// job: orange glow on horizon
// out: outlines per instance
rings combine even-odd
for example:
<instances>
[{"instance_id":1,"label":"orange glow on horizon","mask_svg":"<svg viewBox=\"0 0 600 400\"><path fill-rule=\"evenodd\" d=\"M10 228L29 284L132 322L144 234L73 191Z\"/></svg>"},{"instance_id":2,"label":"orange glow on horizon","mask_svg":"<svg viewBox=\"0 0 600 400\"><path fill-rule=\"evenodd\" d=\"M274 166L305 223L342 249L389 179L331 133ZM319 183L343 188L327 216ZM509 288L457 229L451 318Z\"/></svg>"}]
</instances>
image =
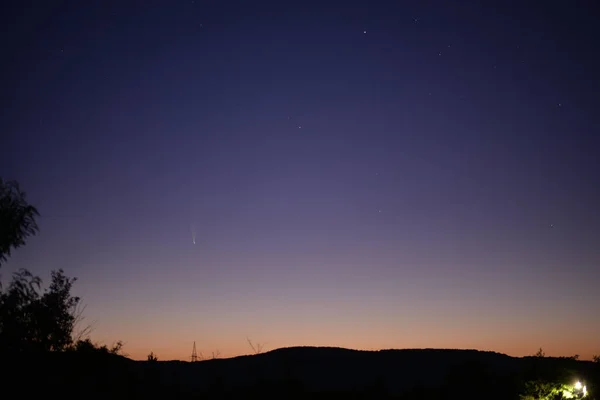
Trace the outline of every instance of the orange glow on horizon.
<instances>
[{"instance_id":1,"label":"orange glow on horizon","mask_svg":"<svg viewBox=\"0 0 600 400\"><path fill-rule=\"evenodd\" d=\"M349 341L331 340L312 340L281 341L273 342L252 341L254 343L263 345L262 354L280 348L302 346L325 347L335 347L359 350L374 351L390 349L424 349L428 348L491 351L515 357L532 356L541 346L547 357L557 357L579 355L579 359L591 361L593 356L600 352L595 350L593 343L566 344L555 346L534 345L532 341L524 342L505 342L505 344L494 347L489 347L479 343L465 341L454 341L448 338L430 342L415 340L404 343L385 343L380 346L375 346L367 341L353 343ZM171 360L190 361L194 341L192 340L188 343L181 343L175 346L160 345L149 343L145 346L142 341L126 343L123 350L127 357L136 360L146 360L148 355L152 351L163 361ZM198 356L207 359L212 358L212 353L218 353L218 358L229 358L255 354L244 337L234 343L229 342L229 346L219 346L214 342L204 344L196 339L196 345ZM113 343L107 340L106 344Z\"/></svg>"}]
</instances>

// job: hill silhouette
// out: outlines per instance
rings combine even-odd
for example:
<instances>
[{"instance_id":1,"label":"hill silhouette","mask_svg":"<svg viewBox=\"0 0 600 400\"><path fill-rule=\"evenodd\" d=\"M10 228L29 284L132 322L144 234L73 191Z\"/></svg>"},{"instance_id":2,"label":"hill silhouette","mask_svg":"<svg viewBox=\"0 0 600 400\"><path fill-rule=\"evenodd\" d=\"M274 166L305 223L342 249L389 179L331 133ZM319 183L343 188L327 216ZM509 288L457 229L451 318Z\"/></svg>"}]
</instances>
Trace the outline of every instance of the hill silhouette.
<instances>
[{"instance_id":1,"label":"hill silhouette","mask_svg":"<svg viewBox=\"0 0 600 400\"><path fill-rule=\"evenodd\" d=\"M191 384L198 389L204 387L215 374L226 387L242 387L255 382L267 384L292 380L310 390L355 390L363 387L382 386L389 391L398 392L414 386L431 386L443 384L449 371L466 365L480 363L490 367L495 371L514 371L516 367L515 359L502 354L472 350L397 350L363 351L329 347L293 347L274 350L263 354L225 359L209 360L201 363L169 362L162 363L166 375L175 383L183 385Z\"/></svg>"},{"instance_id":2,"label":"hill silhouette","mask_svg":"<svg viewBox=\"0 0 600 400\"><path fill-rule=\"evenodd\" d=\"M134 361L125 357L108 353L52 352L28 356L21 354L3 358L3 370L8 370L6 383L22 385L31 382L29 394L43 396L59 394L65 398L198 398L210 394L218 398L252 395L271 396L284 396L288 398L312 398L350 395L354 398L455 398L459 392L461 399L482 397L496 399L518 399L526 381L537 380L561 380L566 383L579 378L587 383L591 393L598 384L598 364L577 360L533 357L518 358L498 353L472 350L453 350L423 349L364 351L327 347L293 347L273 350L262 354L196 362L170 361Z\"/></svg>"}]
</instances>

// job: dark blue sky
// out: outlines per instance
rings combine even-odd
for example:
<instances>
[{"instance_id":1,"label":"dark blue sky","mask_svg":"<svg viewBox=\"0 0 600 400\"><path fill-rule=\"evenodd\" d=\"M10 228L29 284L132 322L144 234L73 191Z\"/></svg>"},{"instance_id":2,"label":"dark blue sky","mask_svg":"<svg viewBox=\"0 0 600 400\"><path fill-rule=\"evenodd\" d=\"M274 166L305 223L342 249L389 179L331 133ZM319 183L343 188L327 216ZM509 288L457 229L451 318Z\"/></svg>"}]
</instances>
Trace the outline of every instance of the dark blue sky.
<instances>
[{"instance_id":1,"label":"dark blue sky","mask_svg":"<svg viewBox=\"0 0 600 400\"><path fill-rule=\"evenodd\" d=\"M99 341L125 340L132 356L142 358L152 349L168 358L186 358L195 339L207 352L218 347L225 356L247 352L246 335L275 347L307 344L370 348L393 347L473 347L523 355L544 346L548 353L598 354L599 323L588 318L597 309L600 253L599 103L598 10L591 2L444 2L176 1L38 2L18 2L2 11L4 61L2 78L3 106L1 176L19 181L41 213L40 235L14 254L4 273L24 266L45 277L57 267L76 277Z\"/></svg>"}]
</instances>

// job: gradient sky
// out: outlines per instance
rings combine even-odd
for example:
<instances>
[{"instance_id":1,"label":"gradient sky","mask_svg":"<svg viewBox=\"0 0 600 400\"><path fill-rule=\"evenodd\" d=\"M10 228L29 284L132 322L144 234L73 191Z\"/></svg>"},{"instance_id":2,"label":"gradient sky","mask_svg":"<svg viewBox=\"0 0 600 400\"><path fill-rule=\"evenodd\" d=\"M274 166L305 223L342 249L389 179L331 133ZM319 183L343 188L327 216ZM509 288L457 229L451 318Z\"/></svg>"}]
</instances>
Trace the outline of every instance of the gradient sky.
<instances>
[{"instance_id":1,"label":"gradient sky","mask_svg":"<svg viewBox=\"0 0 600 400\"><path fill-rule=\"evenodd\" d=\"M108 344L123 339L127 354L139 360L153 350L162 359L189 359L194 341L204 356L218 350L223 357L251 353L246 337L269 348L299 345L337 346L364 349L430 347L485 349L519 356L533 354L541 345L548 355L599 354L600 206L600 106L599 12L592 1L554 2L343 1L114 1L82 1L22 2L2 11L3 47L1 176L18 180L40 213L40 233L17 251L2 270L3 277L22 266L48 280L50 270L60 268L79 279L74 292L84 298L86 320L94 325L93 339Z\"/></svg>"}]
</instances>

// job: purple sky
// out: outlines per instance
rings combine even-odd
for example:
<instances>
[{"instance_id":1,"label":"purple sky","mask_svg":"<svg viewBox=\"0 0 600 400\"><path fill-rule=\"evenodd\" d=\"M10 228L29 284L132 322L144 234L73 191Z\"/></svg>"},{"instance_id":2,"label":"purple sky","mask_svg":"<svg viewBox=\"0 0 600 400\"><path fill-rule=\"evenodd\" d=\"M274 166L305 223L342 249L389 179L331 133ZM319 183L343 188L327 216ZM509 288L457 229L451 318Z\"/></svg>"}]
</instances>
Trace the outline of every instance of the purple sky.
<instances>
[{"instance_id":1,"label":"purple sky","mask_svg":"<svg viewBox=\"0 0 600 400\"><path fill-rule=\"evenodd\" d=\"M152 350L162 358L188 359L194 340L204 355L219 350L223 357L248 353L247 336L269 348L298 345L328 345L367 349L417 347L479 348L517 355L533 354L541 345L549 355L581 354L584 358L600 353L598 309L600 302L600 190L598 97L600 62L593 39L600 36L598 9L590 1L538 3L534 9L521 2L468 3L367 1L338 3L323 1L193 1L95 1L31 2L3 10L3 112L0 170L4 178L18 180L40 212L40 234L12 256L1 275L25 267L47 279L52 268L80 278L74 291L84 299L87 321L94 323L93 339L109 344L122 339L132 358L143 358Z\"/></svg>"}]
</instances>

